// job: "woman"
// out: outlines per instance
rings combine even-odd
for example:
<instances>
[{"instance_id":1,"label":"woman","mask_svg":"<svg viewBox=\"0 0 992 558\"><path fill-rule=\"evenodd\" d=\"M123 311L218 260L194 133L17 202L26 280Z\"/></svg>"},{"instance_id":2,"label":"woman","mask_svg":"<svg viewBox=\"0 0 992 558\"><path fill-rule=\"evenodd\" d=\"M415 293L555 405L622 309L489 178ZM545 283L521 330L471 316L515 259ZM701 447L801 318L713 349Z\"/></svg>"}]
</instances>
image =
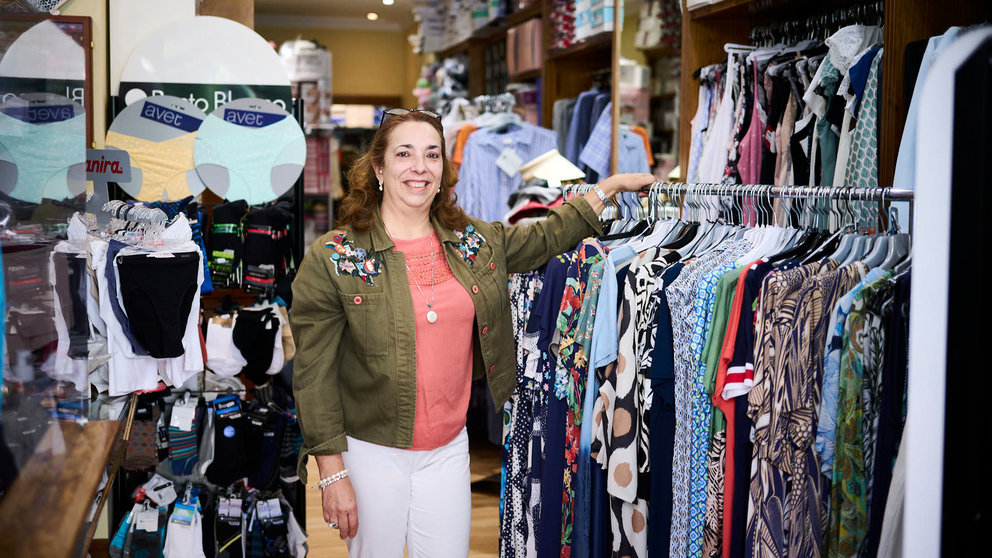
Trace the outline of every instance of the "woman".
<instances>
[{"instance_id":1,"label":"woman","mask_svg":"<svg viewBox=\"0 0 992 558\"><path fill-rule=\"evenodd\" d=\"M367 154L357 160L350 174L351 191L341 205L340 221L347 228L322 236L308 250L295 281L291 323L297 345L294 388L304 441L298 472L306 483L306 456L315 455L320 473L324 519L348 542L352 557L400 557L406 544L410 557L466 557L469 548L470 502L469 459L465 423L472 378L487 377L495 406L500 409L515 387L515 359L507 286L507 274L535 269L554 256L572 248L583 238L600 233L598 215L617 191L641 189L655 180L651 175L616 175L600 183L599 189L553 210L546 221L524 228L469 219L456 204L457 172L447 158L440 119L433 113L395 109L386 114Z\"/></svg>"}]
</instances>

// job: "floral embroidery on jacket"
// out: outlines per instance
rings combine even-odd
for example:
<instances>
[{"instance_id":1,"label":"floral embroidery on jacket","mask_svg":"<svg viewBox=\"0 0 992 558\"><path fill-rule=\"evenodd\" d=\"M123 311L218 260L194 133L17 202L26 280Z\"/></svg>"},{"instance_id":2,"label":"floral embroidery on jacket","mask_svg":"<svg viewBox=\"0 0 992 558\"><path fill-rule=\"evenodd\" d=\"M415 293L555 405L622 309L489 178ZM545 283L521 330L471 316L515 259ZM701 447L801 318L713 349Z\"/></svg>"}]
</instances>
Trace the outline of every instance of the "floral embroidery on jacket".
<instances>
[{"instance_id":1,"label":"floral embroidery on jacket","mask_svg":"<svg viewBox=\"0 0 992 558\"><path fill-rule=\"evenodd\" d=\"M462 243L455 245L455 249L459 254L461 258L471 266L473 266L480 248L485 239L475 230L473 226L469 225L464 232L460 231L453 231Z\"/></svg>"},{"instance_id":2,"label":"floral embroidery on jacket","mask_svg":"<svg viewBox=\"0 0 992 558\"><path fill-rule=\"evenodd\" d=\"M336 272L340 275L344 275L361 278L368 286L374 286L373 277L379 275L381 271L381 261L377 254L369 254L362 248L355 248L353 241L346 240L347 234L343 233L334 236L331 241L324 245L333 251L330 259L335 265Z\"/></svg>"}]
</instances>

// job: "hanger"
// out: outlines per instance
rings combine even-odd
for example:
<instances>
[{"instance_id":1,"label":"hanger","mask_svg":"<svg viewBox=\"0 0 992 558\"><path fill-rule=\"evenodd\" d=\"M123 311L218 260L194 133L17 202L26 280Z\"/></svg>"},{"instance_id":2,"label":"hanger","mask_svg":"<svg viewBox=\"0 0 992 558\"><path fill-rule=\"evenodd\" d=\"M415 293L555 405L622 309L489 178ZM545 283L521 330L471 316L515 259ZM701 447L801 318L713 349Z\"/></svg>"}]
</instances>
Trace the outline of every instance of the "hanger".
<instances>
[{"instance_id":1,"label":"hanger","mask_svg":"<svg viewBox=\"0 0 992 558\"><path fill-rule=\"evenodd\" d=\"M662 242L662 248L673 250L679 250L685 247L696 238L700 224L692 220L693 216L692 213L693 203L691 199L691 194L692 186L684 183L672 184L673 189L669 196L674 196L675 190L684 190L685 193L682 199L682 210L680 218L672 232L669 233L669 237Z\"/></svg>"},{"instance_id":2,"label":"hanger","mask_svg":"<svg viewBox=\"0 0 992 558\"><path fill-rule=\"evenodd\" d=\"M841 230L846 231L841 238L839 244L829 258L840 262L844 261L851 252L857 235L856 222L855 224L849 203L844 205L844 209L848 211L848 217L847 222ZM843 194L839 194L838 201L838 208L839 220L844 218L840 203L843 199ZM852 187L847 187L848 191L849 201L851 196Z\"/></svg>"},{"instance_id":3,"label":"hanger","mask_svg":"<svg viewBox=\"0 0 992 558\"><path fill-rule=\"evenodd\" d=\"M862 261L868 269L876 268L884 261L888 254L890 238L888 234L877 234L881 228L880 223L882 217L881 212L876 211L876 225L875 229L876 234L869 237L875 239L871 249ZM877 189L872 193L871 197L875 197L883 190ZM877 211L878 203L882 200L876 200L876 209Z\"/></svg>"},{"instance_id":4,"label":"hanger","mask_svg":"<svg viewBox=\"0 0 992 558\"><path fill-rule=\"evenodd\" d=\"M717 230L718 223L712 220L709 227L703 234L697 235L697 239L686 251L686 257L690 254L700 254L705 252L711 248L716 244ZM696 184L697 194L695 195L699 196L699 190L708 190L714 185L710 184ZM709 203L704 199L697 199L696 209L702 213L703 204Z\"/></svg>"},{"instance_id":5,"label":"hanger","mask_svg":"<svg viewBox=\"0 0 992 558\"><path fill-rule=\"evenodd\" d=\"M886 270L893 270L903 262L909 261L911 239L909 235L899 233L899 228L895 209L890 206L889 211L889 231L891 235L886 256L879 267Z\"/></svg>"},{"instance_id":6,"label":"hanger","mask_svg":"<svg viewBox=\"0 0 992 558\"><path fill-rule=\"evenodd\" d=\"M803 264L824 259L828 254L832 254L837 252L842 236L855 230L853 225L849 224L842 224L843 215L839 210L839 193L835 190L823 192L823 196L827 199L828 205L828 209L820 225L824 227L821 233L822 241L819 247L808 255L802 261ZM833 233L829 233L831 224L831 218L835 207L838 208L836 221L838 225L837 231ZM832 203L829 202L838 202L838 206Z\"/></svg>"},{"instance_id":7,"label":"hanger","mask_svg":"<svg viewBox=\"0 0 992 558\"><path fill-rule=\"evenodd\" d=\"M758 48L752 45L747 45L732 43L725 43L723 47L724 51L729 54L734 54L749 53L754 51Z\"/></svg>"},{"instance_id":8,"label":"hanger","mask_svg":"<svg viewBox=\"0 0 992 558\"><path fill-rule=\"evenodd\" d=\"M796 187L795 191L797 196L802 196L804 191L806 194L802 199L807 201L802 210L806 217L805 220L801 219L800 228L802 232L791 248L786 249L768 257L767 260L777 265L796 259L801 261L815 251L816 247L820 244L822 237L818 232L814 231L809 228L810 220L810 213L809 201L814 192L806 187Z\"/></svg>"},{"instance_id":9,"label":"hanger","mask_svg":"<svg viewBox=\"0 0 992 558\"><path fill-rule=\"evenodd\" d=\"M911 254L904 259L895 266L892 270L894 274L891 279L893 281L897 280L906 274L911 270L911 261L912 259Z\"/></svg>"}]
</instances>

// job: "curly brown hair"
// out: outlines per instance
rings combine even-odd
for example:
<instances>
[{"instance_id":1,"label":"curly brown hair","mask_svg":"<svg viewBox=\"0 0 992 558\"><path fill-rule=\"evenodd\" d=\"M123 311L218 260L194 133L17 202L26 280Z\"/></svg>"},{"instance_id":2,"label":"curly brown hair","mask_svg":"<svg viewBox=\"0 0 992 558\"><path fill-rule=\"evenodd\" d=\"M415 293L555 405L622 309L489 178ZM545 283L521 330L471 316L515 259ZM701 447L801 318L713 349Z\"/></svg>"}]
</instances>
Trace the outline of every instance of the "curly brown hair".
<instances>
[{"instance_id":1,"label":"curly brown hair","mask_svg":"<svg viewBox=\"0 0 992 558\"><path fill-rule=\"evenodd\" d=\"M386 150L391 132L397 125L409 121L425 122L431 125L437 132L440 138L443 169L441 179L441 191L435 197L430 208L430 216L439 220L442 225L451 230L461 230L469 224L469 218L457 204L457 196L454 191L458 178L458 172L447 156L443 131L440 119L422 112L410 112L402 115L389 116L378 129L367 152L357 159L349 171L350 191L341 203L337 222L342 225L347 225L356 230L366 230L373 224L378 207L382 200L382 194L379 190L374 167L383 165Z\"/></svg>"}]
</instances>

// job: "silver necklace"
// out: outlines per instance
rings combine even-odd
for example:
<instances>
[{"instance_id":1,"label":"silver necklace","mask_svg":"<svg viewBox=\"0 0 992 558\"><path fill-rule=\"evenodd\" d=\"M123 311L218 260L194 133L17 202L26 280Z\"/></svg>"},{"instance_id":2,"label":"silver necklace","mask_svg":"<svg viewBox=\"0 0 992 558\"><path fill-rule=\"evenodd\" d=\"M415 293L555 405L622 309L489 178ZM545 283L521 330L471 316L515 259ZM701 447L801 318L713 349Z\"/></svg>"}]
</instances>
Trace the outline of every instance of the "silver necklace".
<instances>
[{"instance_id":1,"label":"silver necklace","mask_svg":"<svg viewBox=\"0 0 992 558\"><path fill-rule=\"evenodd\" d=\"M433 309L435 281L436 258L436 254L433 250L433 243L431 237L429 244L432 259L431 270L431 298L429 302L424 295L419 283L406 262L404 257L405 266L408 272L408 276L412 278L417 289L427 305L428 309L426 316L427 321L432 324L436 322L438 318L437 314ZM393 236L386 227L386 231L391 237Z\"/></svg>"}]
</instances>

